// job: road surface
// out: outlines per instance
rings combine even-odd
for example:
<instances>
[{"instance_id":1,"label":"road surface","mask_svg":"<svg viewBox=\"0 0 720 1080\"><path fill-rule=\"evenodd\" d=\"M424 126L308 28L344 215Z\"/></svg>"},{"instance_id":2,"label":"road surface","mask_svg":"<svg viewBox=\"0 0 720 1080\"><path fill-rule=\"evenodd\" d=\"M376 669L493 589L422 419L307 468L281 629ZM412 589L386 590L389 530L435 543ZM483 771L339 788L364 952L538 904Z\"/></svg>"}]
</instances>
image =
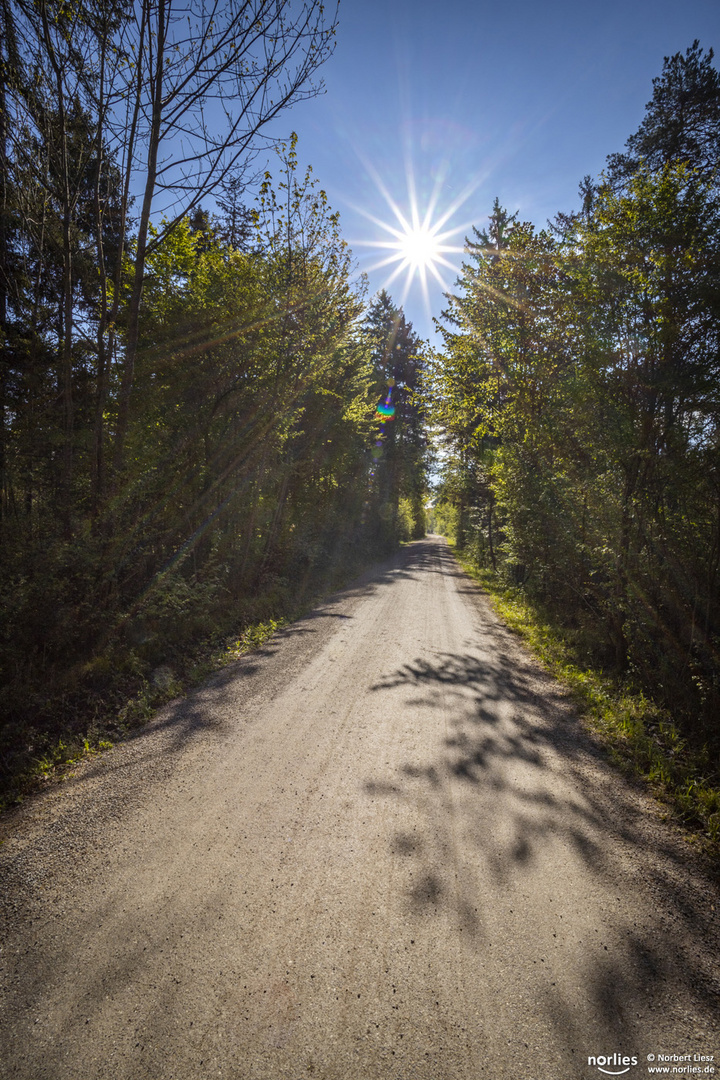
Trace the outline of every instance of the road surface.
<instances>
[{"instance_id":1,"label":"road surface","mask_svg":"<svg viewBox=\"0 0 720 1080\"><path fill-rule=\"evenodd\" d=\"M0 873L4 902L0 989L0 1076L25 1080L304 1080L566 1080L615 1074L638 1077L663 1064L720 1070L718 1032L718 906L716 890L681 834L662 823L657 807L617 773L583 731L561 689L532 662L436 536L409 546L187 697L166 707L147 728L3 819Z\"/></svg>"}]
</instances>

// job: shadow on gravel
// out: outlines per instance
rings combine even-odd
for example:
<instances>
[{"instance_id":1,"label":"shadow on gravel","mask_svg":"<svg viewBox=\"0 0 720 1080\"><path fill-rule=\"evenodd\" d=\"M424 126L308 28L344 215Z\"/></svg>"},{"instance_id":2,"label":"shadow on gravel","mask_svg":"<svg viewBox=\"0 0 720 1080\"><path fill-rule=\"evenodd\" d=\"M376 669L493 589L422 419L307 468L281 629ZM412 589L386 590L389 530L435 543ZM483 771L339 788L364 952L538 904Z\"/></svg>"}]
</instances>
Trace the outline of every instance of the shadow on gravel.
<instances>
[{"instance_id":1,"label":"shadow on gravel","mask_svg":"<svg viewBox=\"0 0 720 1080\"><path fill-rule=\"evenodd\" d=\"M214 702L235 685L248 682L248 691L252 690L252 680L279 651L284 641L314 635L318 632L317 625L326 619L352 621L353 615L333 608L352 600L368 597L401 578L411 578L425 572L457 573L457 566L443 542L423 540L408 544L383 561L373 565L348 587L329 596L312 611L280 630L260 648L239 658L211 676L204 684L190 691L186 697L162 708L155 719L131 733L128 739L137 746L149 737L163 732L167 738L163 748L170 769L173 756L180 753L188 743L200 735L216 734L219 738L236 730L237 722L220 716L222 710L213 708ZM140 759L135 754L131 763L116 766L110 758L104 757L86 765L78 778L67 778L67 787L79 786L103 773L136 768ZM147 751L148 759L155 756L157 752L154 748Z\"/></svg>"},{"instance_id":2,"label":"shadow on gravel","mask_svg":"<svg viewBox=\"0 0 720 1080\"><path fill-rule=\"evenodd\" d=\"M385 585L389 585L399 579L413 579L428 573L440 574L446 577L462 578L469 584L469 580L460 568L446 544L442 541L425 539L412 542L406 545L383 562L374 565L349 586L328 598L321 607L321 614L329 614L324 609L329 606L355 596L369 596Z\"/></svg>"},{"instance_id":3,"label":"shadow on gravel","mask_svg":"<svg viewBox=\"0 0 720 1080\"><path fill-rule=\"evenodd\" d=\"M352 621L353 615L333 608L354 599L368 597L401 578L410 578L429 572L461 574L446 546L436 541L418 541L404 547L386 560L370 568L350 586L328 597L314 610L278 632L261 648L240 658L212 676L207 682L176 704L165 708L160 718L133 735L133 739L140 740L147 734L166 730L171 737L168 749L170 753L179 752L188 741L200 733L213 732L219 734L235 729L235 723L219 717L213 707L213 699L235 684L249 680L258 674L265 663L277 654L284 641L317 633L316 624L326 619Z\"/></svg>"},{"instance_id":4,"label":"shadow on gravel","mask_svg":"<svg viewBox=\"0 0 720 1080\"><path fill-rule=\"evenodd\" d=\"M529 927L538 909L565 911L564 932L574 923L582 927L583 944L569 957L583 981L578 993L571 995L548 970L536 1007L544 1011L563 1043L588 1053L587 1013L593 1015L596 1035L614 1047L630 1044L644 1028L640 1016L662 1008L664 991L681 987L703 1016L717 1014L719 983L710 963L697 960L718 934L702 896L684 889L683 854L671 835L658 843L657 829L647 829L647 813L631 784L607 765L602 748L581 728L558 684L503 651L503 629L496 629L485 661L472 654L442 653L431 660L418 659L381 678L371 689L380 694L405 687L421 724L425 710L441 708L451 721L433 761L408 761L391 777L372 777L365 784L366 796L401 800L424 825L422 831L388 837L390 852L413 868L403 899L409 920L439 913L448 918L466 946L481 955L490 945L489 928L501 916L513 928L519 920L508 908L523 890L530 903ZM669 926L667 918L642 926L631 906L625 907L628 867L642 884L644 914L655 905L682 917ZM508 984L528 984L521 948L506 958ZM617 859L619 838L625 858ZM597 916L588 932L590 915Z\"/></svg>"}]
</instances>

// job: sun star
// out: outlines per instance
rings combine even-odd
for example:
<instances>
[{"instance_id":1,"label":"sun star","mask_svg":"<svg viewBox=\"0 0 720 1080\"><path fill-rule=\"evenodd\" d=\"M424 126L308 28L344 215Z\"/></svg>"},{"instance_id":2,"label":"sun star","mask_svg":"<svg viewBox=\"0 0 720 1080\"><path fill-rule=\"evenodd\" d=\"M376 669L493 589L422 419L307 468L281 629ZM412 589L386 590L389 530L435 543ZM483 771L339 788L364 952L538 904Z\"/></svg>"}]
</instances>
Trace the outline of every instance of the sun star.
<instances>
[{"instance_id":1,"label":"sun star","mask_svg":"<svg viewBox=\"0 0 720 1080\"><path fill-rule=\"evenodd\" d=\"M351 244L375 249L387 253L366 270L370 272L388 266L388 276L381 287L386 288L404 273L405 275L400 304L404 303L414 280L419 280L426 312L430 318L429 278L435 279L445 293L450 288L442 270L450 270L453 277L459 270L458 260L450 261L449 256L462 254L465 248L457 242L469 230L470 222L448 228L448 222L480 184L479 177L471 183L440 212L438 205L442 192L445 172L441 170L430 197L421 214L412 168L406 168L409 214L403 212L370 162L364 161L364 166L390 209L395 220L391 224L355 205L355 209L385 233L386 239L352 240Z\"/></svg>"}]
</instances>

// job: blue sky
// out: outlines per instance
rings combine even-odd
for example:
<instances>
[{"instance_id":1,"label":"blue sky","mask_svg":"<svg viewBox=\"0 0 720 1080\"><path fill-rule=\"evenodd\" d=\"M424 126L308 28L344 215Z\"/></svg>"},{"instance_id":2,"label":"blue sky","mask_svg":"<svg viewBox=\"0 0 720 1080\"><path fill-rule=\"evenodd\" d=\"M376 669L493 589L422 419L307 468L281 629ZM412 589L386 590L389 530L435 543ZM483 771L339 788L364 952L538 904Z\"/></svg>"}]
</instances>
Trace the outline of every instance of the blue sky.
<instances>
[{"instance_id":1,"label":"blue sky","mask_svg":"<svg viewBox=\"0 0 720 1080\"><path fill-rule=\"evenodd\" d=\"M460 245L472 222L483 227L496 194L504 206L540 226L558 211L574 209L581 177L601 172L608 154L619 150L641 121L665 55L685 50L695 38L720 52L720 3L716 0L606 0L602 3L508 0L503 5L452 0L342 0L336 52L323 71L327 91L322 97L300 104L282 118L282 131L297 130L300 162L311 164L333 207L341 212L342 230L374 292L384 285L393 267L373 268L389 251L374 245L393 238L377 223L398 224L388 200L408 219L412 187L422 217L435 192L434 222L455 206L443 229L460 228L447 243ZM422 337L433 336L432 318L442 311L442 286L430 278L426 298L416 271L409 282L403 273L388 286L398 303L406 292L403 308ZM445 283L452 286L456 271L440 266ZM462 254L447 252L445 258L459 268Z\"/></svg>"}]
</instances>

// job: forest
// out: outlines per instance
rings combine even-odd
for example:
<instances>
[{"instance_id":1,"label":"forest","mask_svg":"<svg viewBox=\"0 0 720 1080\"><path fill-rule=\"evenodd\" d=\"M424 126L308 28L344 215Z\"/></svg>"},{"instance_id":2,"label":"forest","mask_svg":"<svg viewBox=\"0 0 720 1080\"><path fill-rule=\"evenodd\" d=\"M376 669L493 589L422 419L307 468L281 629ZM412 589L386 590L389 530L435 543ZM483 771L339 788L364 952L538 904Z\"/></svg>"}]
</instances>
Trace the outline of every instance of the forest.
<instances>
[{"instance_id":1,"label":"forest","mask_svg":"<svg viewBox=\"0 0 720 1080\"><path fill-rule=\"evenodd\" d=\"M428 492L435 485L431 524L451 537L461 553L539 606L584 662L642 693L670 718L676 746L687 745L716 776L720 732L720 74L699 42L665 60L641 125L600 176L581 181L578 209L538 227L495 202L485 228L474 228L431 349L384 290L370 298L319 179L299 165L297 140L272 137L273 120L321 89L320 70L333 51L338 16L321 4L259 1L180 10L171 0L59 4L51 0L0 0L0 350L0 779L9 797L23 779L123 731L194 678L199 656L254 640L362 566L425 532Z\"/></svg>"},{"instance_id":2,"label":"forest","mask_svg":"<svg viewBox=\"0 0 720 1080\"><path fill-rule=\"evenodd\" d=\"M197 667L198 649L241 644L249 626L256 640L315 596L405 539L423 534L427 446L415 390L422 361L420 341L387 293L368 299L325 193L310 170L299 169L295 137L279 143L265 132L281 110L319 91L318 70L332 52L335 22L323 5L253 2L188 10L165 2L64 4L3 0L0 66L0 346L0 646L1 776L11 796L18 780L121 733L182 687Z\"/></svg>"},{"instance_id":3,"label":"forest","mask_svg":"<svg viewBox=\"0 0 720 1080\"><path fill-rule=\"evenodd\" d=\"M440 435L445 457L435 521L467 555L528 598L564 635L576 657L647 697L656 706L678 754L692 751L717 788L720 736L720 82L712 55L697 43L665 60L641 125L599 178L582 180L578 212L560 213L541 230L495 202L486 229L476 229L468 240L463 268L440 324L442 340L422 377L428 420Z\"/></svg>"}]
</instances>

